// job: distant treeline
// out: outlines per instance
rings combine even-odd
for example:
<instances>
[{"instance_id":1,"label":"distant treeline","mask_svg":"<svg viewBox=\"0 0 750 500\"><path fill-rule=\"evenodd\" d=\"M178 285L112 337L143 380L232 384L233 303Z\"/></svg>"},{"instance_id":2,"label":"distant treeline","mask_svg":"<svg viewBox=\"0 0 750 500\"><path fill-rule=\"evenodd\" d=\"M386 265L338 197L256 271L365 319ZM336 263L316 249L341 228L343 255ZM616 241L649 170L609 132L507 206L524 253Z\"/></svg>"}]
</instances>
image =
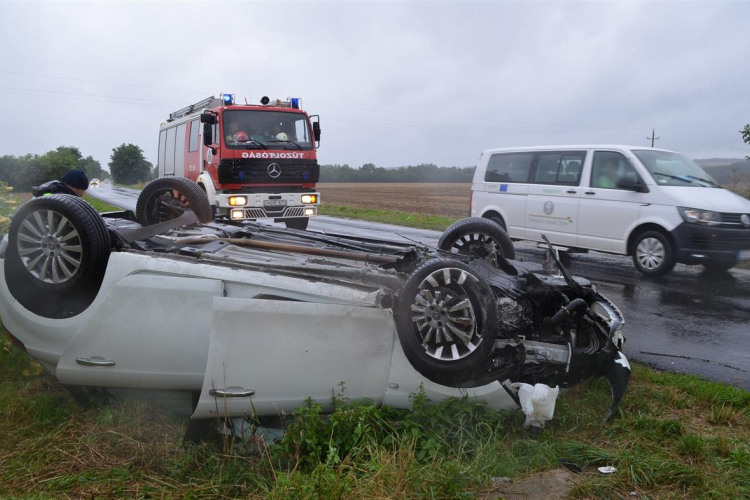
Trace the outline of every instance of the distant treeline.
<instances>
[{"instance_id":1,"label":"distant treeline","mask_svg":"<svg viewBox=\"0 0 750 500\"><path fill-rule=\"evenodd\" d=\"M47 181L59 179L70 169L82 169L90 179L95 178L103 179L109 177L109 173L101 168L101 164L91 156L84 157L77 147L62 146L41 155L31 154L20 156L5 155L0 157L0 180L11 186L17 191L29 191L33 186L37 186Z\"/></svg>"},{"instance_id":2,"label":"distant treeline","mask_svg":"<svg viewBox=\"0 0 750 500\"><path fill-rule=\"evenodd\" d=\"M732 184L740 182L750 182L750 161L743 161L741 160L731 164L704 167L714 180L720 184Z\"/></svg>"},{"instance_id":3,"label":"distant treeline","mask_svg":"<svg viewBox=\"0 0 750 500\"><path fill-rule=\"evenodd\" d=\"M405 166L394 168L377 167L373 164L368 163L359 168L353 168L346 164L342 165L321 165L321 173L320 182L383 183L391 182L396 183L422 182L445 183L467 183L472 182L475 167L439 167L433 164L422 164L414 166Z\"/></svg>"}]
</instances>

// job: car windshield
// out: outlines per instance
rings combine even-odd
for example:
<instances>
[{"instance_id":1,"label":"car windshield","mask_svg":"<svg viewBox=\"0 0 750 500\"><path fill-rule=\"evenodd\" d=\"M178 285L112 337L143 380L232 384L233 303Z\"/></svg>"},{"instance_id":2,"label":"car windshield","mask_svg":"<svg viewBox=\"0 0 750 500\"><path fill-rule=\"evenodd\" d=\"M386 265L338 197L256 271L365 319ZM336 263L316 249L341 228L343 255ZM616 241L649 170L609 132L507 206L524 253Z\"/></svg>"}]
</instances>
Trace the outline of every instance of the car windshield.
<instances>
[{"instance_id":1,"label":"car windshield","mask_svg":"<svg viewBox=\"0 0 750 500\"><path fill-rule=\"evenodd\" d=\"M634 150L633 152L652 175L656 183L660 185L673 186L714 187L719 186L706 171L693 161L680 154L670 152L650 150Z\"/></svg>"},{"instance_id":2,"label":"car windshield","mask_svg":"<svg viewBox=\"0 0 750 500\"><path fill-rule=\"evenodd\" d=\"M227 147L233 149L271 149L294 150L307 150L312 149L314 145L310 133L307 116L303 113L293 112L245 110L228 110L223 113L223 124L222 133Z\"/></svg>"}]
</instances>

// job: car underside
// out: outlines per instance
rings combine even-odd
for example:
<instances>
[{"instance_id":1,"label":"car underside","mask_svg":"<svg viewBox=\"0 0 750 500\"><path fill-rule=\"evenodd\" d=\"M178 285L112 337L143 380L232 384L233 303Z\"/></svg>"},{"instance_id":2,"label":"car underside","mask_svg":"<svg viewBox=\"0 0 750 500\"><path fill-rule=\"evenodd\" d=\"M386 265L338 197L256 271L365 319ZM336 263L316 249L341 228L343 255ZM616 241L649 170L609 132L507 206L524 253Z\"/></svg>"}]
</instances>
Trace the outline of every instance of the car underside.
<instances>
[{"instance_id":1,"label":"car underside","mask_svg":"<svg viewBox=\"0 0 750 500\"><path fill-rule=\"evenodd\" d=\"M83 201L62 194L30 201L18 211L0 251L0 310L7 332L63 384L68 386L182 390L200 394L192 417L271 415L293 410L308 398L325 403L344 386L347 396L408 408L410 395L423 389L432 400L465 395L481 398L496 409L518 404L517 383L569 387L590 376L606 376L614 399L607 416L614 415L629 381L630 369L623 353L623 314L585 279L571 276L551 250L546 267L514 261L512 244L500 226L485 219L463 219L446 230L437 249L422 245L286 229L250 222L200 221L191 209L148 225L128 211L98 215Z\"/></svg>"}]
</instances>

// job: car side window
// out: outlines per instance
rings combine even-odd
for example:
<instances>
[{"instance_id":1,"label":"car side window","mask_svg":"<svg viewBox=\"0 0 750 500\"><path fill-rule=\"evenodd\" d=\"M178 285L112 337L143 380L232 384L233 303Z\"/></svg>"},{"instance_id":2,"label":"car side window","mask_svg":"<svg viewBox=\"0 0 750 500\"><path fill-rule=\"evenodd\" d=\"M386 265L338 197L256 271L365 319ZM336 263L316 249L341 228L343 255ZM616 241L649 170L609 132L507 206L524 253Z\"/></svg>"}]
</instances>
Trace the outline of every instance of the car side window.
<instances>
[{"instance_id":1,"label":"car side window","mask_svg":"<svg viewBox=\"0 0 750 500\"><path fill-rule=\"evenodd\" d=\"M548 184L579 185L580 181L582 168L585 158L585 152L547 152L540 153L534 178L534 183Z\"/></svg>"},{"instance_id":2,"label":"car side window","mask_svg":"<svg viewBox=\"0 0 750 500\"><path fill-rule=\"evenodd\" d=\"M523 183L528 182L529 172L533 161L534 155L533 151L528 153L503 153L493 154L490 159L487 168L485 176L485 182Z\"/></svg>"},{"instance_id":3,"label":"car side window","mask_svg":"<svg viewBox=\"0 0 750 500\"><path fill-rule=\"evenodd\" d=\"M618 189L617 184L619 180L625 178L638 183L640 179L635 169L625 156L618 152L604 151L596 151L594 154L592 171L591 176L591 187L595 188L612 189Z\"/></svg>"}]
</instances>

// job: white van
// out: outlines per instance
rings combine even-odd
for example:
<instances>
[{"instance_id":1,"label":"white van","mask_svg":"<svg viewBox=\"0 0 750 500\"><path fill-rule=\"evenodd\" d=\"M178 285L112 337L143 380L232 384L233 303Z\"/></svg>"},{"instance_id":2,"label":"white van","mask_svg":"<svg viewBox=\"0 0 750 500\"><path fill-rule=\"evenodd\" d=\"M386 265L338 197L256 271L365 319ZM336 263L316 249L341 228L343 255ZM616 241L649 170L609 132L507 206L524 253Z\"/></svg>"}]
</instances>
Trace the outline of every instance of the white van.
<instances>
[{"instance_id":1,"label":"white van","mask_svg":"<svg viewBox=\"0 0 750 500\"><path fill-rule=\"evenodd\" d=\"M713 271L728 270L742 260L750 260L750 201L721 187L695 162L676 152L645 147L614 145L554 146L486 150L481 155L472 186L471 215L495 220L506 229L512 239L541 241L544 233L558 249L574 253L592 250L632 256L637 269L646 275L657 276L669 273L676 263L700 264Z\"/></svg>"}]
</instances>

